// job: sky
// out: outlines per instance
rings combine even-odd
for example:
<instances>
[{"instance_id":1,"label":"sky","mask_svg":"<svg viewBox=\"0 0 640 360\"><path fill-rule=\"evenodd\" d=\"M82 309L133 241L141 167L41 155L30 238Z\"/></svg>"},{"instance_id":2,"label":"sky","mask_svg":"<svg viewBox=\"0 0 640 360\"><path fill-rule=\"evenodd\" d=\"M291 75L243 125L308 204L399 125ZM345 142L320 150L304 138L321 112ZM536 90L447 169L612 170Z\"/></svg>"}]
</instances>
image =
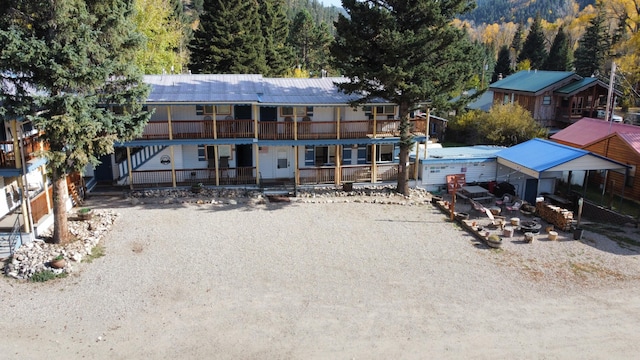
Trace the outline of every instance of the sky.
<instances>
[{"instance_id":1,"label":"sky","mask_svg":"<svg viewBox=\"0 0 640 360\"><path fill-rule=\"evenodd\" d=\"M339 8L343 7L342 6L341 0L320 0L321 3L325 6L335 6Z\"/></svg>"}]
</instances>

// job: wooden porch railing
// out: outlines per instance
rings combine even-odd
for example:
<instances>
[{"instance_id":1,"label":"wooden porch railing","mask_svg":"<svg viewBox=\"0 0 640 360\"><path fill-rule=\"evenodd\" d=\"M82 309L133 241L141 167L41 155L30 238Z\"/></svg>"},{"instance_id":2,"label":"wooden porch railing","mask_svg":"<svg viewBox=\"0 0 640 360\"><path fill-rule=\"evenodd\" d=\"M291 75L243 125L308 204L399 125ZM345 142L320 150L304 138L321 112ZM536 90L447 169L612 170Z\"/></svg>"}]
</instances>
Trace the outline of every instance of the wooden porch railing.
<instances>
[{"instance_id":1,"label":"wooden porch railing","mask_svg":"<svg viewBox=\"0 0 640 360\"><path fill-rule=\"evenodd\" d=\"M132 183L134 187L169 187L173 186L171 170L147 170L143 171L132 171ZM238 168L222 168L218 170L220 185L251 185L256 183L256 172L254 167L242 167ZM216 173L215 169L183 169L181 170L176 170L176 184L179 186L188 186L200 183L204 185L216 185Z\"/></svg>"},{"instance_id":2,"label":"wooden porch railing","mask_svg":"<svg viewBox=\"0 0 640 360\"><path fill-rule=\"evenodd\" d=\"M297 128L297 139L337 139L337 131L338 125L337 121L298 121L297 126L292 121L259 121L258 126L258 138L271 140L282 139L293 140ZM174 139L185 139L214 138L213 125L213 120L180 120L172 122L172 135ZM250 119L242 120L220 120L216 122L216 132L217 138L254 138L254 121ZM344 139L353 138L364 138L372 136L374 122L370 120L359 120L355 121L341 121L340 126L340 138ZM169 139L169 127L168 122L153 121L147 124L143 132L142 139ZM376 135L383 136L398 136L400 120L377 120L376 125ZM426 134L426 120L419 118L411 120L412 130L415 134Z\"/></svg>"}]
</instances>

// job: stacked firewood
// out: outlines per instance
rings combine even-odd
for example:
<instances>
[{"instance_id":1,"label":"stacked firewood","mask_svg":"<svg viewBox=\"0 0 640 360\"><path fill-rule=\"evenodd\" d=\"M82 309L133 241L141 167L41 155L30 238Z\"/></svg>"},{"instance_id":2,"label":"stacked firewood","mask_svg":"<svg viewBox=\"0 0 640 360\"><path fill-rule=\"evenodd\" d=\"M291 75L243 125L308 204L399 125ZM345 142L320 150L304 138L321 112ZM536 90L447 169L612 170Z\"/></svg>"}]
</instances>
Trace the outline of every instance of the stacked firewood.
<instances>
[{"instance_id":1,"label":"stacked firewood","mask_svg":"<svg viewBox=\"0 0 640 360\"><path fill-rule=\"evenodd\" d=\"M569 231L571 227L575 222L573 219L573 212L563 208L543 202L536 202L536 211L539 216L543 219L549 223L554 225L558 229L562 231Z\"/></svg>"}]
</instances>

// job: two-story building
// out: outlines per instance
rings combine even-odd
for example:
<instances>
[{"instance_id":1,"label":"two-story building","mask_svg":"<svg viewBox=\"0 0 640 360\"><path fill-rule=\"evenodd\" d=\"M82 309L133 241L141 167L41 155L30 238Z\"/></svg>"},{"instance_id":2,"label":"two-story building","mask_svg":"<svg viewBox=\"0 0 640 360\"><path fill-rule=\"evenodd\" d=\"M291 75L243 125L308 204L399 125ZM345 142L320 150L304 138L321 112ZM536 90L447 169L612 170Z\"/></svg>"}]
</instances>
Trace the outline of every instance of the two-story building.
<instances>
[{"instance_id":1,"label":"two-story building","mask_svg":"<svg viewBox=\"0 0 640 360\"><path fill-rule=\"evenodd\" d=\"M94 175L99 182L115 183L133 188L146 187L175 187L199 183L216 186L238 185L242 186L340 184L351 182L368 182L395 181L398 170L399 138L399 115L397 106L382 99L355 107L349 105L359 97L341 93L335 83L344 82L346 78L267 78L260 75L151 75L144 78L152 89L145 106L154 113L140 138L118 145L114 154L103 159L103 164L95 169ZM427 118L417 117L411 121L413 135L418 143L426 140ZM127 111L115 107L113 111Z\"/></svg>"},{"instance_id":2,"label":"two-story building","mask_svg":"<svg viewBox=\"0 0 640 360\"><path fill-rule=\"evenodd\" d=\"M536 121L541 125L548 128L554 127L563 128L584 117L596 117L598 111L606 108L609 86L595 77L584 78L572 72L555 71L523 70L509 76L490 85L489 89L493 94L493 103L505 104L510 103L516 103L528 110ZM613 89L615 97L622 94L618 91Z\"/></svg>"}]
</instances>

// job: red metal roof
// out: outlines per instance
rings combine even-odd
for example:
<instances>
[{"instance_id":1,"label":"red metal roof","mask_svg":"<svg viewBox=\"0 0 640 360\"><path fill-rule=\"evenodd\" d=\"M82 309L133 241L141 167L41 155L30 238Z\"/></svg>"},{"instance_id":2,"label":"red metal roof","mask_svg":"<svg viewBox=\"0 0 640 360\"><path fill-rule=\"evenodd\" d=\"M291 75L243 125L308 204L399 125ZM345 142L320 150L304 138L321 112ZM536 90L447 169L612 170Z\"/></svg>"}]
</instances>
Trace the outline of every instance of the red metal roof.
<instances>
[{"instance_id":1,"label":"red metal roof","mask_svg":"<svg viewBox=\"0 0 640 360\"><path fill-rule=\"evenodd\" d=\"M603 138L612 133L625 134L640 134L640 126L607 122L603 120L590 118L582 118L582 119L553 135L549 138L556 141L560 141L582 147Z\"/></svg>"},{"instance_id":2,"label":"red metal roof","mask_svg":"<svg viewBox=\"0 0 640 360\"><path fill-rule=\"evenodd\" d=\"M640 153L640 132L635 132L637 133L619 133L618 135L632 147L636 152ZM634 127L640 128L640 127L636 126Z\"/></svg>"}]
</instances>

